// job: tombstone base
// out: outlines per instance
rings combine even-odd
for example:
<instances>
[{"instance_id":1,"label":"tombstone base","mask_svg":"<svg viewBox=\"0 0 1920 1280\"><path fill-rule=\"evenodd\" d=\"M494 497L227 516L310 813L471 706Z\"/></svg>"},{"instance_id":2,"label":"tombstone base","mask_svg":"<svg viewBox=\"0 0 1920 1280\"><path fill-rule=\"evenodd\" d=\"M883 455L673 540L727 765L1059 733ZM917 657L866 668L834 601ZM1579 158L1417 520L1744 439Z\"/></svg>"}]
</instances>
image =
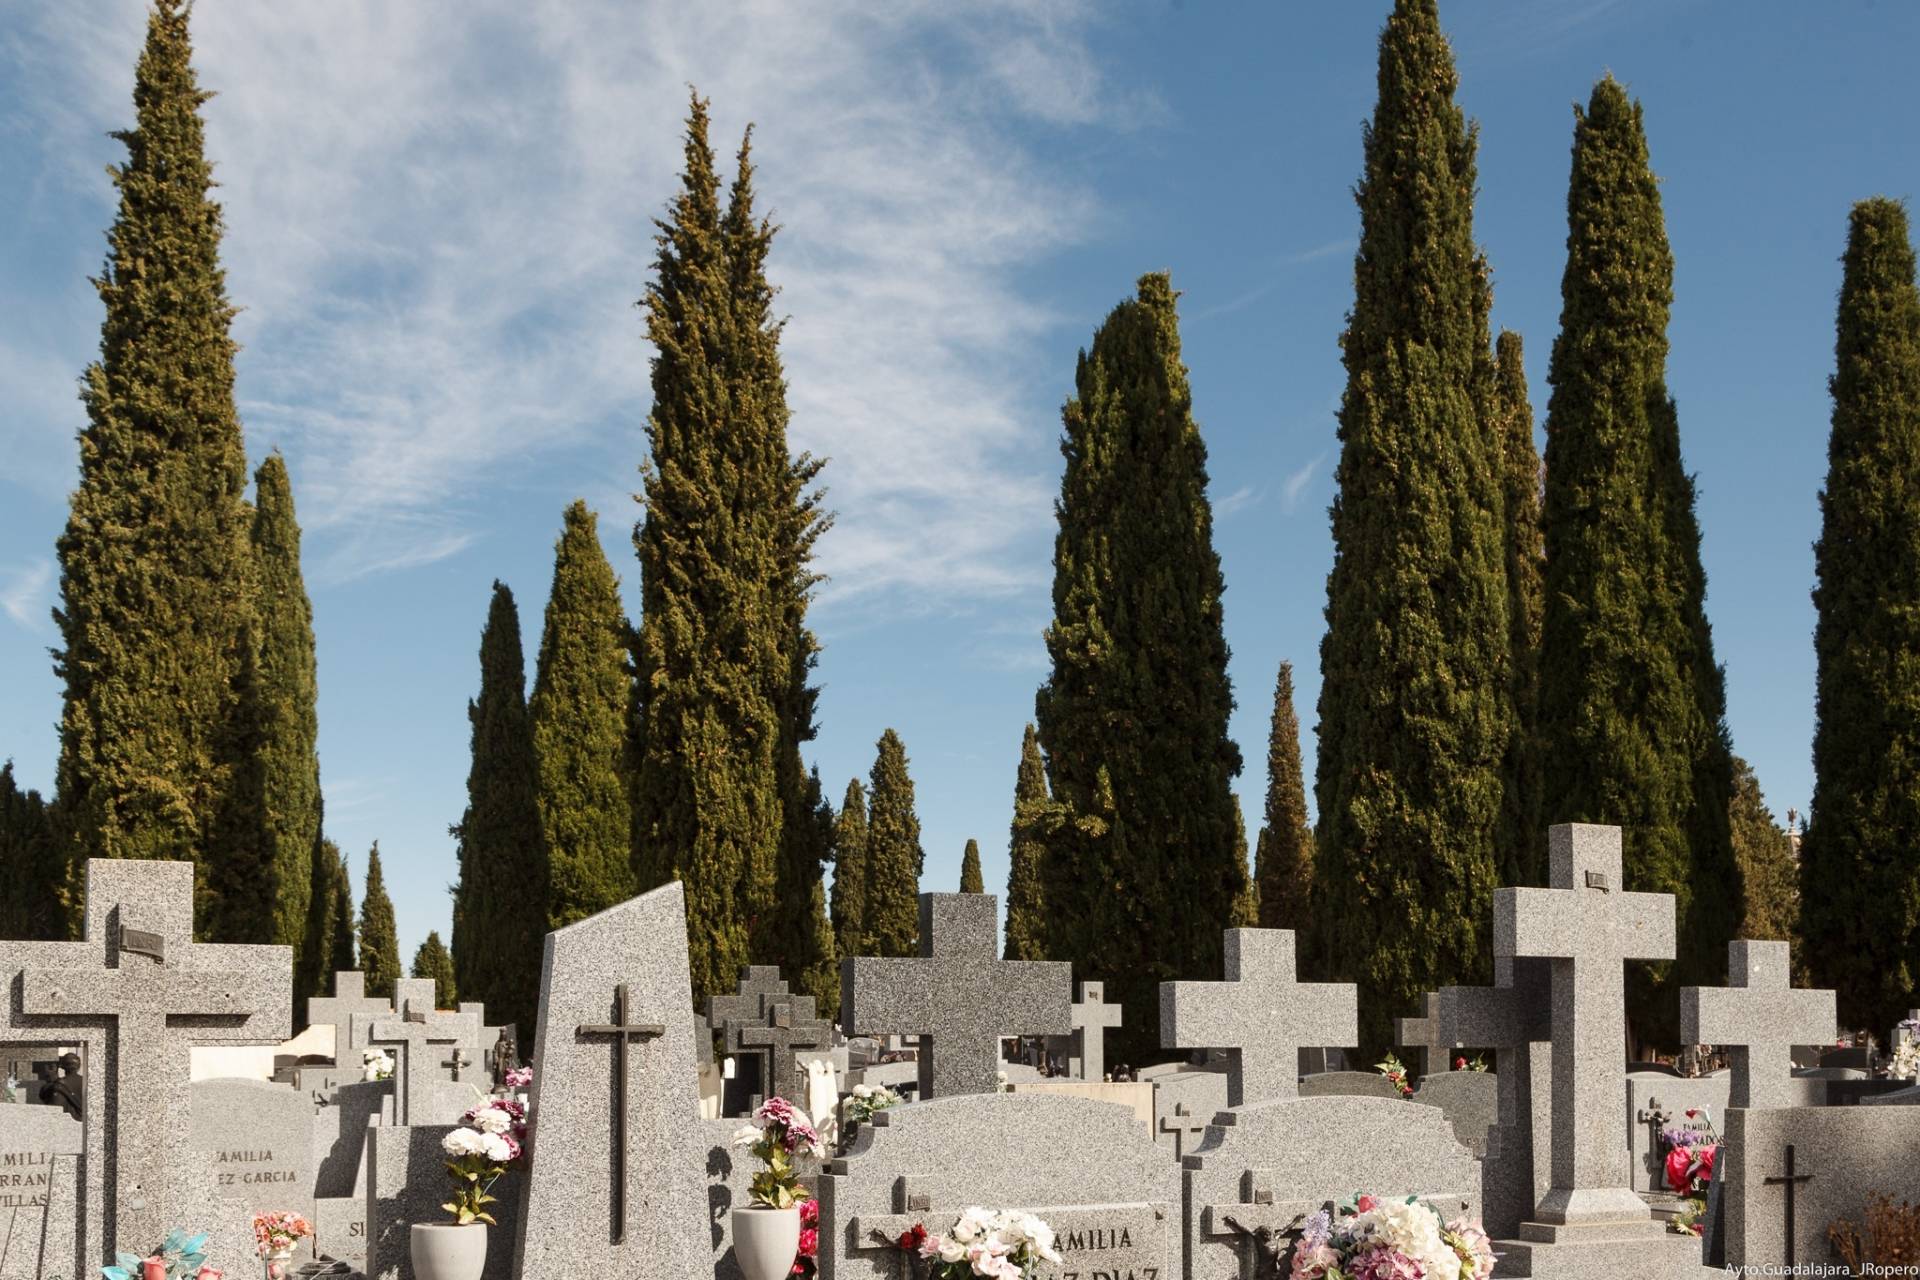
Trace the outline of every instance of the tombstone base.
<instances>
[{"instance_id":1,"label":"tombstone base","mask_svg":"<svg viewBox=\"0 0 1920 1280\"><path fill-rule=\"evenodd\" d=\"M1624 1187L1596 1189L1571 1189L1554 1187L1541 1198L1533 1220L1539 1223L1571 1227L1589 1224L1611 1228L1617 1225L1624 1226L1650 1221L1650 1211L1646 1201L1633 1191Z\"/></svg>"},{"instance_id":2,"label":"tombstone base","mask_svg":"<svg viewBox=\"0 0 1920 1280\"><path fill-rule=\"evenodd\" d=\"M1574 1226L1526 1221L1520 1225L1521 1240L1495 1242L1495 1278L1530 1277L1534 1280L1703 1280L1710 1275L1724 1278L1724 1271L1706 1266L1699 1238L1671 1233L1650 1219L1636 1222L1593 1223Z\"/></svg>"}]
</instances>

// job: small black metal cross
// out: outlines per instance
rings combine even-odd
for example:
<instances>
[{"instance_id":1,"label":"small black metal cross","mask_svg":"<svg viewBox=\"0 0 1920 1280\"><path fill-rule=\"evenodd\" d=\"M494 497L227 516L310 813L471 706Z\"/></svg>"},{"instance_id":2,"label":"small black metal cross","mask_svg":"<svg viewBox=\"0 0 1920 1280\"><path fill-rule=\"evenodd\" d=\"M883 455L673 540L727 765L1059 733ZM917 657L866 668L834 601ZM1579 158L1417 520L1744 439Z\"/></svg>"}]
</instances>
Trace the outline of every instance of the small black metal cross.
<instances>
[{"instance_id":1,"label":"small black metal cross","mask_svg":"<svg viewBox=\"0 0 1920 1280\"><path fill-rule=\"evenodd\" d=\"M1809 1181L1813 1174L1796 1174L1794 1144L1787 1144L1785 1148L1785 1171L1783 1175L1764 1177L1763 1184L1770 1185L1784 1184L1786 1201L1785 1206L1785 1239L1786 1255L1783 1261L1789 1266L1793 1266L1796 1249L1795 1222L1795 1188L1798 1183Z\"/></svg>"},{"instance_id":2,"label":"small black metal cross","mask_svg":"<svg viewBox=\"0 0 1920 1280\"><path fill-rule=\"evenodd\" d=\"M577 1037L612 1036L614 1051L614 1071L617 1079L618 1101L615 1117L614 1148L612 1175L613 1210L613 1244L624 1243L627 1225L626 1163L629 1123L629 1047L635 1040L664 1036L665 1026L659 1023L640 1024L631 1022L629 986L623 982L616 987L613 1024L583 1024L577 1027Z\"/></svg>"}]
</instances>

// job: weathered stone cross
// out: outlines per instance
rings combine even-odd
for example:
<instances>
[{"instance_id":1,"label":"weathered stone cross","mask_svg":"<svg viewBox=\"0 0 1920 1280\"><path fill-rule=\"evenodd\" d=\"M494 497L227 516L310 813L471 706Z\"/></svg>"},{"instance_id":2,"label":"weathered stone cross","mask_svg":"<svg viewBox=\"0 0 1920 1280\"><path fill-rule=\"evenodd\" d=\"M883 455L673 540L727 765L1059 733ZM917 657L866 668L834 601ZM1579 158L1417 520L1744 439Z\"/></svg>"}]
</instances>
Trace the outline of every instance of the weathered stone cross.
<instances>
[{"instance_id":1,"label":"weathered stone cross","mask_svg":"<svg viewBox=\"0 0 1920 1280\"><path fill-rule=\"evenodd\" d=\"M1219 1048L1229 1052L1228 1106L1298 1097L1298 1050L1303 1047L1352 1045L1358 1040L1356 987L1351 984L1305 984L1297 981L1294 934L1291 930L1231 929L1225 931L1225 982L1190 981L1162 982L1159 988L1162 1048Z\"/></svg>"},{"instance_id":2,"label":"weathered stone cross","mask_svg":"<svg viewBox=\"0 0 1920 1280\"><path fill-rule=\"evenodd\" d=\"M397 1048L394 1124L400 1127L428 1124L433 1120L431 1102L438 1075L435 1065L441 1063L433 1046L458 1045L464 1023L461 1016L435 1012L430 998L423 1004L416 999L407 999L400 1019L375 1022L368 1033L370 1046Z\"/></svg>"},{"instance_id":3,"label":"weathered stone cross","mask_svg":"<svg viewBox=\"0 0 1920 1280\"><path fill-rule=\"evenodd\" d=\"M1729 1106L1745 1108L1775 1108L1793 1105L1791 1049L1795 1045L1830 1044L1836 1037L1836 999L1834 991L1790 988L1790 946L1785 941L1739 940L1729 942L1728 988L1683 987L1680 991L1680 1035L1683 1042L1709 1044L1730 1049L1732 1073Z\"/></svg>"},{"instance_id":4,"label":"weathered stone cross","mask_svg":"<svg viewBox=\"0 0 1920 1280\"><path fill-rule=\"evenodd\" d=\"M825 1048L829 1043L828 1023L808 1019L813 1001L807 997L805 1013L797 1016L793 1002L773 1002L762 1025L738 1025L739 1048L766 1052L769 1067L763 1082L769 1094L783 1097L806 1109L806 1072L799 1064L797 1054L800 1050Z\"/></svg>"},{"instance_id":5,"label":"weathered stone cross","mask_svg":"<svg viewBox=\"0 0 1920 1280\"><path fill-rule=\"evenodd\" d=\"M919 959L851 957L842 960L843 1024L851 1034L903 1033L919 1035L919 1091L921 1099L997 1091L1002 1037L1020 1035L1065 1035L1071 1031L1071 965L1061 962L999 960L996 947L997 899L993 894L926 894L919 895Z\"/></svg>"},{"instance_id":6,"label":"weathered stone cross","mask_svg":"<svg viewBox=\"0 0 1920 1280\"><path fill-rule=\"evenodd\" d=\"M1072 1045L1069 1057L1069 1074L1079 1079L1095 1082L1104 1081L1104 1037L1107 1029L1123 1025L1123 1006L1104 1002L1104 983L1099 980L1080 983L1080 1000L1071 1007Z\"/></svg>"},{"instance_id":7,"label":"weathered stone cross","mask_svg":"<svg viewBox=\"0 0 1920 1280\"><path fill-rule=\"evenodd\" d=\"M1430 991L1423 996L1421 1016L1396 1018L1396 1041L1400 1046L1421 1049L1420 1073L1424 1076L1448 1072L1453 1069L1453 1050L1460 1042L1448 1040L1442 1033L1437 1015L1438 995Z\"/></svg>"},{"instance_id":8,"label":"weathered stone cross","mask_svg":"<svg viewBox=\"0 0 1920 1280\"><path fill-rule=\"evenodd\" d=\"M611 1178L612 1200L612 1244L624 1243L628 1224L626 1161L630 1128L630 1046L634 1041L663 1036L666 1028L663 1023L634 1023L631 1016L629 984L621 983L615 988L614 1021L609 1024L584 1024L577 1027L576 1038L611 1036L614 1049L614 1072L618 1098L614 1118L614 1167Z\"/></svg>"},{"instance_id":9,"label":"weathered stone cross","mask_svg":"<svg viewBox=\"0 0 1920 1280\"><path fill-rule=\"evenodd\" d=\"M743 970L734 993L709 996L708 1005L708 1023L715 1032L722 1031L730 1021L753 1026L762 1023L767 1016L770 1000L790 999L788 983L781 978L778 966L749 966Z\"/></svg>"}]
</instances>

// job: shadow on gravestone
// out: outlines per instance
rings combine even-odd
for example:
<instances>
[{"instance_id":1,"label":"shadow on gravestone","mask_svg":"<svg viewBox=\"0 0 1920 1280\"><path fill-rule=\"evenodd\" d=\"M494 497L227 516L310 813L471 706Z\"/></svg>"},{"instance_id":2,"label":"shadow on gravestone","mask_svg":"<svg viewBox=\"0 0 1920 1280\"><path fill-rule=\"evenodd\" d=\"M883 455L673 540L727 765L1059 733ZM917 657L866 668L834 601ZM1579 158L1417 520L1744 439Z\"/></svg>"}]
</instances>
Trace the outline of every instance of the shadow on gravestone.
<instances>
[{"instance_id":1,"label":"shadow on gravestone","mask_svg":"<svg viewBox=\"0 0 1920 1280\"><path fill-rule=\"evenodd\" d=\"M1155 1138L1176 1164L1199 1144L1215 1115L1227 1106L1227 1078L1223 1072L1192 1071L1157 1076L1150 1082L1154 1088Z\"/></svg>"},{"instance_id":2,"label":"shadow on gravestone","mask_svg":"<svg viewBox=\"0 0 1920 1280\"><path fill-rule=\"evenodd\" d=\"M738 1119L726 1118L701 1121L707 1149L707 1194L709 1227L715 1280L744 1280L742 1271L732 1251L730 1211L750 1204L749 1186L753 1176L761 1167L746 1148L732 1146L731 1137L742 1125ZM802 1187L816 1189L822 1169L820 1161L806 1153L796 1153L795 1165Z\"/></svg>"},{"instance_id":3,"label":"shadow on gravestone","mask_svg":"<svg viewBox=\"0 0 1920 1280\"><path fill-rule=\"evenodd\" d=\"M392 1128L376 1125L367 1130L366 1280L418 1280L411 1259L411 1225L449 1222L449 1215L441 1208L451 1189L442 1143L455 1126L445 1125ZM511 1275L516 1232L523 1219L528 1183L525 1171L514 1171L498 1180L491 1190L496 1202L488 1207L499 1225L488 1229L486 1257L481 1280L507 1280Z\"/></svg>"},{"instance_id":4,"label":"shadow on gravestone","mask_svg":"<svg viewBox=\"0 0 1920 1280\"><path fill-rule=\"evenodd\" d=\"M1439 1108L1452 1126L1457 1140L1483 1159L1486 1153L1490 1129L1498 1122L1498 1080L1492 1072L1461 1070L1423 1078L1410 1102Z\"/></svg>"},{"instance_id":5,"label":"shadow on gravestone","mask_svg":"<svg viewBox=\"0 0 1920 1280\"><path fill-rule=\"evenodd\" d=\"M1874 1111L1862 1107L1731 1110L1721 1164L1716 1166L1716 1183L1723 1182L1724 1255L1727 1267L1832 1266L1827 1227L1842 1220L1863 1228L1867 1194L1881 1191L1897 1202L1920 1200L1920 1112L1903 1106ZM1793 1151L1795 1182L1785 1182L1788 1148ZM1790 1255L1786 1250L1790 1203L1795 1249Z\"/></svg>"}]
</instances>

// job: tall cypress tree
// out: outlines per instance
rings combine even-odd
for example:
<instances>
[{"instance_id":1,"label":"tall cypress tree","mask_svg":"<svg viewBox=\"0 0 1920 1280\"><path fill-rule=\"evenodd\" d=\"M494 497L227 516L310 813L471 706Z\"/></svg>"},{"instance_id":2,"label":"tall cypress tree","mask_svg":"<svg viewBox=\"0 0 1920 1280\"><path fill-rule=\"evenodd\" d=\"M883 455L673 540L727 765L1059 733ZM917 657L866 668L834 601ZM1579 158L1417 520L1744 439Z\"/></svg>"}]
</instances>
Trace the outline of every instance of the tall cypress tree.
<instances>
[{"instance_id":1,"label":"tall cypress tree","mask_svg":"<svg viewBox=\"0 0 1920 1280\"><path fill-rule=\"evenodd\" d=\"M1676 409L1664 383L1673 267L1639 106L1610 77L1597 84L1575 130L1561 327L1550 365L1545 511L1546 561L1540 691L1544 792L1548 822L1599 822L1623 827L1625 887L1677 896L1678 962L1634 970L1628 987L1635 1031L1643 1042L1673 1043L1677 1034L1677 984L1716 984L1724 976L1725 946L1739 919L1739 888L1727 821L1732 785L1721 672L1714 662L1691 481L1681 466Z\"/></svg>"},{"instance_id":2,"label":"tall cypress tree","mask_svg":"<svg viewBox=\"0 0 1920 1280\"><path fill-rule=\"evenodd\" d=\"M509 588L496 580L480 645L480 689L468 709L472 737L467 809L451 831L457 841L458 881L455 887L452 956L458 988L467 1000L485 1002L493 1019L530 1034L537 1016L538 988L547 923L549 873L537 796L539 786L532 725L525 695L525 669L518 608Z\"/></svg>"},{"instance_id":3,"label":"tall cypress tree","mask_svg":"<svg viewBox=\"0 0 1920 1280\"><path fill-rule=\"evenodd\" d=\"M0 940L63 940L69 936L66 868L58 857L45 803L37 791L21 789L14 776L12 760L0 766Z\"/></svg>"},{"instance_id":4,"label":"tall cypress tree","mask_svg":"<svg viewBox=\"0 0 1920 1280\"><path fill-rule=\"evenodd\" d=\"M1036 828L1050 802L1043 759L1034 726L1030 723L1025 728L1014 797L1014 813L1010 824L1009 867L1004 934L1004 958L1011 960L1038 960L1046 958L1045 936L1047 927L1043 889L1043 861L1046 847Z\"/></svg>"},{"instance_id":5,"label":"tall cypress tree","mask_svg":"<svg viewBox=\"0 0 1920 1280\"><path fill-rule=\"evenodd\" d=\"M76 873L93 857L195 860L201 931L219 934L219 923L264 919L257 878L235 873L229 880L249 881L247 900L229 917L210 898L208 864L257 854L259 830L243 831L229 788L247 734L239 723L242 669L254 640L245 456L233 391L232 315L219 262L222 212L213 200L188 29L188 6L180 0L156 0L135 76L136 128L115 135L128 147L127 163L110 170L120 198L105 267L95 283L105 307L100 358L84 375L81 475L58 551L62 572L56 674L65 682L56 827L61 856Z\"/></svg>"},{"instance_id":6,"label":"tall cypress tree","mask_svg":"<svg viewBox=\"0 0 1920 1280\"><path fill-rule=\"evenodd\" d=\"M311 604L304 585L300 559L300 533L285 462L276 451L255 472L255 510L250 543L258 573L260 747L264 809L263 856L270 869L274 920L273 941L303 953L313 879L313 859L321 837L322 807L317 739L317 679ZM318 990L303 985L297 994L311 997Z\"/></svg>"},{"instance_id":7,"label":"tall cypress tree","mask_svg":"<svg viewBox=\"0 0 1920 1280\"><path fill-rule=\"evenodd\" d=\"M1419 993L1441 985L1483 980L1503 791L1502 767L1512 733L1504 521L1497 448L1483 415L1490 398L1486 270L1472 239L1476 136L1454 99L1458 76L1432 0L1397 0L1379 41L1377 107L1364 132L1364 174L1354 193L1362 217L1353 306L1341 344L1348 378L1339 415L1341 449L1332 522L1335 558L1328 581L1327 630L1321 646L1313 969L1359 984L1363 1050L1390 1042L1389 1017L1416 1009Z\"/></svg>"},{"instance_id":8,"label":"tall cypress tree","mask_svg":"<svg viewBox=\"0 0 1920 1280\"><path fill-rule=\"evenodd\" d=\"M840 956L863 955L866 893L866 874L868 837L867 820L868 798L862 782L856 777L850 780L835 822L833 841L834 879L832 896L831 921Z\"/></svg>"},{"instance_id":9,"label":"tall cypress tree","mask_svg":"<svg viewBox=\"0 0 1920 1280\"><path fill-rule=\"evenodd\" d=\"M332 974L360 969L358 957L356 918L353 901L351 877L345 854L331 841L323 841L323 856L330 865L332 876L332 926L325 967L330 984Z\"/></svg>"},{"instance_id":10,"label":"tall cypress tree","mask_svg":"<svg viewBox=\"0 0 1920 1280\"><path fill-rule=\"evenodd\" d=\"M369 852L359 924L359 951L360 969L365 975L366 994L375 997L393 997L396 983L402 973L394 909L385 887L377 840Z\"/></svg>"},{"instance_id":11,"label":"tall cypress tree","mask_svg":"<svg viewBox=\"0 0 1920 1280\"><path fill-rule=\"evenodd\" d=\"M1247 883L1244 855L1235 853L1236 806L1231 787L1242 760L1227 731L1233 703L1222 624L1223 576L1212 544L1205 447L1191 412L1191 393L1181 356L1173 289L1166 273L1141 276L1135 297L1116 305L1077 362L1075 396L1063 406L1063 473L1054 561L1054 618L1046 637L1053 670L1036 697L1038 739L1046 754L1052 800L1077 817L1095 813L1104 771L1114 815L1102 844L1084 843L1073 823L1057 826L1043 862L1051 954L1101 978L1127 1011L1116 1052L1136 1062L1159 1049L1158 983L1220 968L1223 932Z\"/></svg>"},{"instance_id":12,"label":"tall cypress tree","mask_svg":"<svg viewBox=\"0 0 1920 1280\"><path fill-rule=\"evenodd\" d=\"M1294 706L1293 671L1290 661L1281 661L1276 682L1267 761L1268 779L1263 825L1257 839L1255 865L1260 928L1305 930L1310 921L1308 907L1314 871L1313 835L1307 821L1298 721Z\"/></svg>"},{"instance_id":13,"label":"tall cypress tree","mask_svg":"<svg viewBox=\"0 0 1920 1280\"><path fill-rule=\"evenodd\" d=\"M1920 297L1906 211L1897 201L1875 197L1852 208L1839 301L1828 474L1822 497L1822 533L1816 548L1817 723L1813 750L1816 779L1810 819L1801 852L1801 928L1812 974L1820 985L1836 988L1843 1025L1883 1030L1920 999L1920 716L1920 682L1911 656L1920 650Z\"/></svg>"},{"instance_id":14,"label":"tall cypress tree","mask_svg":"<svg viewBox=\"0 0 1920 1280\"><path fill-rule=\"evenodd\" d=\"M980 852L976 839L969 838L964 849L959 891L963 893L985 893L980 858Z\"/></svg>"},{"instance_id":15,"label":"tall cypress tree","mask_svg":"<svg viewBox=\"0 0 1920 1280\"><path fill-rule=\"evenodd\" d=\"M529 711L538 782L536 798L548 875L547 927L560 928L627 900L636 889L632 865L630 795L621 772L626 759L630 689L626 660L630 638L615 579L598 538L596 516L578 499L565 512Z\"/></svg>"},{"instance_id":16,"label":"tall cypress tree","mask_svg":"<svg viewBox=\"0 0 1920 1280\"><path fill-rule=\"evenodd\" d=\"M1737 756L1733 757L1734 789L1730 807L1731 838L1742 887L1742 913L1736 936L1745 939L1793 941L1799 909L1798 867L1788 833L1776 822L1766 802L1755 773L1747 762Z\"/></svg>"},{"instance_id":17,"label":"tall cypress tree","mask_svg":"<svg viewBox=\"0 0 1920 1280\"><path fill-rule=\"evenodd\" d=\"M331 991L332 963L338 917L343 908L340 899L339 851L332 842L320 835L310 856L307 914L300 948L295 957L295 989L311 996L327 996ZM296 1002L296 1009L303 1017L304 1005ZM354 968L349 955L346 970Z\"/></svg>"},{"instance_id":18,"label":"tall cypress tree","mask_svg":"<svg viewBox=\"0 0 1920 1280\"><path fill-rule=\"evenodd\" d=\"M1505 513L1505 548L1511 691L1513 721L1504 769L1505 782L1502 832L1498 845L1500 880L1505 885L1544 884L1545 831L1542 825L1541 752L1538 721L1539 669L1545 559L1541 504L1541 463L1534 437L1534 420L1528 393L1521 335L1504 330L1497 340L1493 398L1494 425L1500 449Z\"/></svg>"},{"instance_id":19,"label":"tall cypress tree","mask_svg":"<svg viewBox=\"0 0 1920 1280\"><path fill-rule=\"evenodd\" d=\"M410 969L410 976L416 979L432 979L435 985L435 1006L439 1009L453 1009L460 999L451 955L437 931L430 931L426 939L416 950Z\"/></svg>"},{"instance_id":20,"label":"tall cypress tree","mask_svg":"<svg viewBox=\"0 0 1920 1280\"><path fill-rule=\"evenodd\" d=\"M870 774L870 804L868 813L862 943L866 955L888 957L917 955L919 881L925 865L909 764L902 739L889 727L877 742L876 759Z\"/></svg>"},{"instance_id":21,"label":"tall cypress tree","mask_svg":"<svg viewBox=\"0 0 1920 1280\"><path fill-rule=\"evenodd\" d=\"M730 988L750 955L787 960L783 916L801 909L823 850L817 845L798 746L813 736L815 640L805 627L812 543L826 523L809 486L819 464L787 454L784 387L765 261L775 228L754 212L750 147L743 141L727 210L722 214L705 102L695 95L690 108L681 189L659 226L655 272L643 300L655 356L642 520L634 535L642 571L642 619L635 650L639 702L634 841L643 885L678 878L686 884L691 968L696 1000Z\"/></svg>"},{"instance_id":22,"label":"tall cypress tree","mask_svg":"<svg viewBox=\"0 0 1920 1280\"><path fill-rule=\"evenodd\" d=\"M823 865L830 860L837 819L824 793L817 767L809 773L805 815L810 828L808 841L790 844L821 851L810 859L811 879L806 888L805 902L796 907L796 915L787 923L795 939L786 953L797 977L800 990L814 997L817 1011L828 1020L837 1020L841 994L838 944L828 913Z\"/></svg>"}]
</instances>

